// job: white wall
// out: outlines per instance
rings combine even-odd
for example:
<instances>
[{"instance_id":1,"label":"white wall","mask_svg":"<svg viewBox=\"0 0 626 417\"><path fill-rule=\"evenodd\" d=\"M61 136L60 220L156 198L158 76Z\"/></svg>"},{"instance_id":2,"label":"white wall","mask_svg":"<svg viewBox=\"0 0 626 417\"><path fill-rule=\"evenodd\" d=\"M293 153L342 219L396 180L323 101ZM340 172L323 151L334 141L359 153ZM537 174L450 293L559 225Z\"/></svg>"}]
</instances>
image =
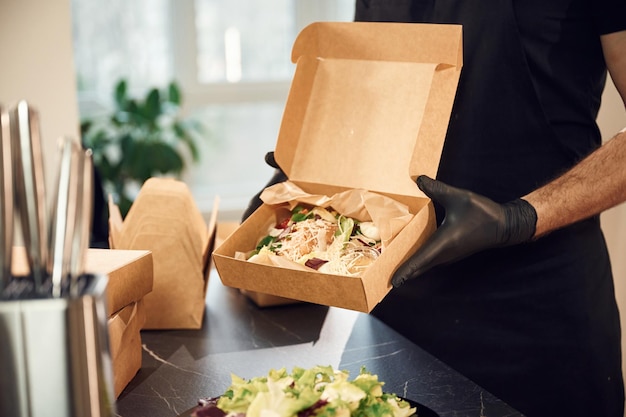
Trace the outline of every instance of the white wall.
<instances>
[{"instance_id":1,"label":"white wall","mask_svg":"<svg viewBox=\"0 0 626 417\"><path fill-rule=\"evenodd\" d=\"M62 135L79 136L79 123L72 52L70 0L0 0L0 51L2 55L0 69L0 102L5 108L15 104L18 100L25 99L39 111L41 128L48 201L51 197L59 158L57 146L57 141Z\"/></svg>"}]
</instances>

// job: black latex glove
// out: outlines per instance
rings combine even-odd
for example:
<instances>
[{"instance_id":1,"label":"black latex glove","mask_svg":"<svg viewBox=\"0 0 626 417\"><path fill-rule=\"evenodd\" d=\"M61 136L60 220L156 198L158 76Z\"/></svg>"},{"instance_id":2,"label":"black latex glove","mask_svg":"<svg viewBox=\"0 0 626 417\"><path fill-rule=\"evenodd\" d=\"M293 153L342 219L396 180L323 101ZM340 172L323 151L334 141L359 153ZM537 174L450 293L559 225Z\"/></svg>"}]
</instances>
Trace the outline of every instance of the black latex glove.
<instances>
[{"instance_id":1,"label":"black latex glove","mask_svg":"<svg viewBox=\"0 0 626 417\"><path fill-rule=\"evenodd\" d=\"M276 169L272 177L269 181L264 188L268 187L275 184L286 181L288 179L286 175L278 165L274 158L274 152L268 152L265 156L265 162L270 166ZM259 198L263 190L261 190L251 199L246 209L243 214L242 218L242 222L248 218L258 207L262 205L262 200Z\"/></svg>"},{"instance_id":2,"label":"black latex glove","mask_svg":"<svg viewBox=\"0 0 626 417\"><path fill-rule=\"evenodd\" d=\"M436 266L453 262L485 249L508 246L531 240L535 232L537 217L535 209L525 200L518 199L505 204L499 204L485 197L469 191L453 187L425 176L419 176L416 183L422 191L435 202L439 203L445 210L445 217L441 225L420 249L419 249L393 274L392 283L395 288Z\"/></svg>"}]
</instances>

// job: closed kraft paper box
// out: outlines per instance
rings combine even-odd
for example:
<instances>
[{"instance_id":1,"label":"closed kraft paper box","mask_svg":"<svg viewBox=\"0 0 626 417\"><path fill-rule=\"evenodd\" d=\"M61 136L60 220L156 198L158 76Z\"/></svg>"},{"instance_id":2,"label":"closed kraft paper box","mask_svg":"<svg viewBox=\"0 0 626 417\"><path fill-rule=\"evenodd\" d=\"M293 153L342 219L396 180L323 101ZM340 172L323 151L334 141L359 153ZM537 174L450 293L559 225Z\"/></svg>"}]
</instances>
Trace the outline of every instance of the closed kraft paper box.
<instances>
[{"instance_id":1,"label":"closed kraft paper box","mask_svg":"<svg viewBox=\"0 0 626 417\"><path fill-rule=\"evenodd\" d=\"M151 252L146 250L116 250L89 248L86 254L86 269L91 273L96 273L107 275L108 279L107 292L107 311L110 316L134 302L141 300L147 294L153 290L153 257Z\"/></svg>"},{"instance_id":2,"label":"closed kraft paper box","mask_svg":"<svg viewBox=\"0 0 626 417\"><path fill-rule=\"evenodd\" d=\"M216 199L208 226L199 211L187 186L181 181L165 178L150 178L142 186L125 219L122 220L118 207L109 200L110 246L117 249L148 250L152 253L154 268L154 278L152 291L144 297L145 317L144 329L197 329L202 327L205 309L205 300L209 276L211 259L210 254L214 245L218 199Z\"/></svg>"},{"instance_id":3,"label":"closed kraft paper box","mask_svg":"<svg viewBox=\"0 0 626 417\"><path fill-rule=\"evenodd\" d=\"M107 324L114 381L114 391L117 398L142 365L142 353L140 331L145 319L141 299L152 290L153 278L153 265L151 252L144 250L115 250L91 248L86 251L85 264L85 270L89 273L107 276L107 286L106 291L108 320ZM15 247L13 253L13 273L18 276L28 274L28 265L26 259L26 253L24 247Z\"/></svg>"},{"instance_id":4,"label":"closed kraft paper box","mask_svg":"<svg viewBox=\"0 0 626 417\"><path fill-rule=\"evenodd\" d=\"M141 367L142 361L142 347L140 331L145 321L145 314L142 300L127 305L108 319L109 338L113 368L114 380L114 391L116 398L120 395L124 389L137 373Z\"/></svg>"},{"instance_id":5,"label":"closed kraft paper box","mask_svg":"<svg viewBox=\"0 0 626 417\"><path fill-rule=\"evenodd\" d=\"M89 248L85 255L85 272L92 274L107 275L106 297L107 301L107 314L111 316L124 307L141 299L153 289L153 264L151 252L146 250L116 250ZM14 275L23 276L29 273L25 247L19 246L13 248L12 261L12 270Z\"/></svg>"},{"instance_id":6,"label":"closed kraft paper box","mask_svg":"<svg viewBox=\"0 0 626 417\"><path fill-rule=\"evenodd\" d=\"M142 362L141 329L145 321L145 314L143 308L143 298L152 290L153 282L153 261L151 252L144 250L119 250L97 249L92 248L87 251L86 258L86 267L90 272L103 274L108 276L107 295L107 306L110 318L107 323L114 381L114 393L117 398L123 390L141 368Z\"/></svg>"},{"instance_id":7,"label":"closed kraft paper box","mask_svg":"<svg viewBox=\"0 0 626 417\"><path fill-rule=\"evenodd\" d=\"M365 190L391 198L407 206L412 218L393 239L373 264L359 277L328 274L253 263L239 258L238 253L252 250L275 220L275 207L265 203L240 225L214 252L214 261L223 284L244 290L364 312L370 312L391 289L390 279L396 268L430 236L436 227L433 205L414 182L421 173L435 178L462 65L462 28L458 25L352 22L342 23L320 22L309 25L298 36L292 50L292 61L297 63L274 153L277 162L292 183L307 193L328 196L348 190Z\"/></svg>"}]
</instances>

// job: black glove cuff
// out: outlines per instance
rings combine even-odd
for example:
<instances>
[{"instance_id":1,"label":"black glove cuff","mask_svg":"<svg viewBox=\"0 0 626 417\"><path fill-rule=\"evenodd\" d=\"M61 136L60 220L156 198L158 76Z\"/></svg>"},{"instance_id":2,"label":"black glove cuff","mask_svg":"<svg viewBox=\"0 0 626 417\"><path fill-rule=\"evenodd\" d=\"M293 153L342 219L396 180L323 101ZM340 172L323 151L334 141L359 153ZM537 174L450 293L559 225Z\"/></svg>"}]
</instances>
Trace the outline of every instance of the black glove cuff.
<instances>
[{"instance_id":1,"label":"black glove cuff","mask_svg":"<svg viewBox=\"0 0 626 417\"><path fill-rule=\"evenodd\" d=\"M505 245L511 245L525 242L530 240L534 235L536 230L537 214L533 206L525 200L520 198L507 203L503 205L506 224L505 229L509 235L504 238Z\"/></svg>"},{"instance_id":2,"label":"black glove cuff","mask_svg":"<svg viewBox=\"0 0 626 417\"><path fill-rule=\"evenodd\" d=\"M274 158L274 152L268 152L265 156L265 162L270 166L276 169L272 177L263 189L281 182L287 181L288 179L286 175L278 165ZM248 206L244 212L242 218L242 222L246 220L257 208L261 206L263 202L260 198L263 190L261 190L251 199Z\"/></svg>"},{"instance_id":3,"label":"black glove cuff","mask_svg":"<svg viewBox=\"0 0 626 417\"><path fill-rule=\"evenodd\" d=\"M287 181L288 177L280 167L275 160L273 151L271 151L265 154L265 162L270 166L277 170L273 176L267 184L266 187L282 182Z\"/></svg>"},{"instance_id":4,"label":"black glove cuff","mask_svg":"<svg viewBox=\"0 0 626 417\"><path fill-rule=\"evenodd\" d=\"M276 169L282 170L279 166L275 160L273 151L269 151L271 152L267 152L265 156L265 162L270 166Z\"/></svg>"}]
</instances>

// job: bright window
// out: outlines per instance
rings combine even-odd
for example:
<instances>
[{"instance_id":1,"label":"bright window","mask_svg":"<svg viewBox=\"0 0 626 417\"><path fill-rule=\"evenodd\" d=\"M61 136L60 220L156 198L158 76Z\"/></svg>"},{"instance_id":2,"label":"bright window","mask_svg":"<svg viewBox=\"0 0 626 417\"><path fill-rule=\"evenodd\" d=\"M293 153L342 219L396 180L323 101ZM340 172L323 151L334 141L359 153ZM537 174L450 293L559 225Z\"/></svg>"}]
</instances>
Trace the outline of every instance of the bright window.
<instances>
[{"instance_id":1,"label":"bright window","mask_svg":"<svg viewBox=\"0 0 626 417\"><path fill-rule=\"evenodd\" d=\"M75 56L81 116L91 115L111 106L113 85L121 77L128 78L130 90L142 96L149 87L164 87L173 78L182 86L186 115L202 122L208 128L209 138L201 147L201 163L191 167L183 179L188 183L201 210L209 212L215 195L221 196L220 213L221 218L237 219L251 197L264 186L273 170L264 164L264 155L274 147L294 67L290 61L291 47L298 32L309 23L316 21L351 21L354 14L354 0L134 0L130 2L123 0L72 0Z\"/></svg>"},{"instance_id":2,"label":"bright window","mask_svg":"<svg viewBox=\"0 0 626 417\"><path fill-rule=\"evenodd\" d=\"M290 0L258 0L253 2L246 0L195 0L198 80L201 83L253 81L259 82L288 79L291 75L291 66L289 60L291 46L289 42L296 33L296 23L294 17L294 2Z\"/></svg>"}]
</instances>

